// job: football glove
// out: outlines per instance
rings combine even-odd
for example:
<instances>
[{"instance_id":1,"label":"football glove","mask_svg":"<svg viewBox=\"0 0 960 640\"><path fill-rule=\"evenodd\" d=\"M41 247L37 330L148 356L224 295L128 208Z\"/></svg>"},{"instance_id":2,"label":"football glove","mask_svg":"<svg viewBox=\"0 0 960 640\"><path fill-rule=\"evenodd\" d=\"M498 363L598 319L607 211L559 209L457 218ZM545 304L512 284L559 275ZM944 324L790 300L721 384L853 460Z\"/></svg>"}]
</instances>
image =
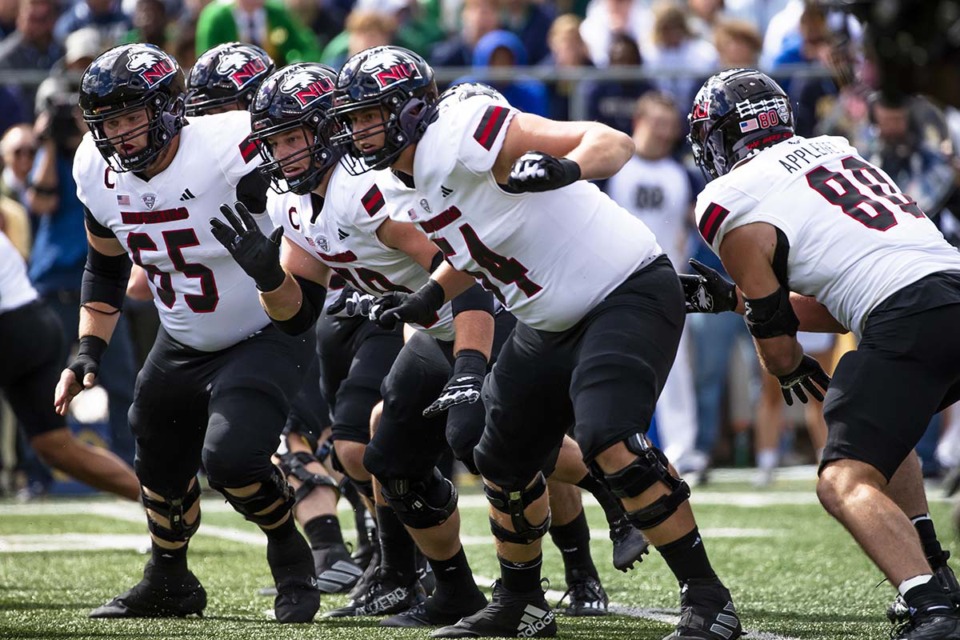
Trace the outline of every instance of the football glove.
<instances>
[{"instance_id":1,"label":"football glove","mask_svg":"<svg viewBox=\"0 0 960 640\"><path fill-rule=\"evenodd\" d=\"M339 297L336 302L329 306L326 311L327 315L344 315L348 317L369 317L371 309L377 298L370 294L360 292L347 285L342 289Z\"/></svg>"},{"instance_id":2,"label":"football glove","mask_svg":"<svg viewBox=\"0 0 960 640\"><path fill-rule=\"evenodd\" d=\"M280 246L284 227L278 227L267 237L262 233L253 217L242 202L236 202L234 211L228 204L222 204L219 209L229 223L229 226L217 218L210 218L211 230L216 239L224 246L239 265L255 282L258 289L265 292L273 291L283 284L286 275L280 264Z\"/></svg>"},{"instance_id":3,"label":"football glove","mask_svg":"<svg viewBox=\"0 0 960 640\"><path fill-rule=\"evenodd\" d=\"M87 388L86 376L92 374L91 383L95 384L99 374L100 361L107 347L107 342L101 338L93 335L80 336L77 356L67 368L73 372L77 383L83 388Z\"/></svg>"},{"instance_id":4,"label":"football glove","mask_svg":"<svg viewBox=\"0 0 960 640\"><path fill-rule=\"evenodd\" d=\"M528 151L513 164L507 183L507 188L515 192L542 192L562 188L580 179L581 171L580 166L574 161L567 158L558 158L539 151Z\"/></svg>"},{"instance_id":5,"label":"football glove","mask_svg":"<svg viewBox=\"0 0 960 640\"><path fill-rule=\"evenodd\" d=\"M735 285L725 279L715 270L692 258L688 263L700 274L678 274L684 290L686 313L717 313L736 310L738 300Z\"/></svg>"},{"instance_id":6,"label":"football glove","mask_svg":"<svg viewBox=\"0 0 960 640\"><path fill-rule=\"evenodd\" d=\"M453 375L446 384L438 398L423 411L423 416L428 418L433 417L456 405L467 404L473 404L479 400L487 366L487 358L477 350L465 349L458 353L454 364Z\"/></svg>"},{"instance_id":7,"label":"football glove","mask_svg":"<svg viewBox=\"0 0 960 640\"><path fill-rule=\"evenodd\" d=\"M410 323L424 325L429 325L436 317L436 313L444 304L445 294L441 285L432 279L414 293L392 292L386 294L374 302L370 311L370 318L383 328L387 330L392 330L400 323Z\"/></svg>"},{"instance_id":8,"label":"football glove","mask_svg":"<svg viewBox=\"0 0 960 640\"><path fill-rule=\"evenodd\" d=\"M830 383L830 378L814 358L804 354L799 366L789 373L778 377L785 402L788 406L792 406L793 402L792 394L796 394L801 403L808 403L807 393L820 402L824 401L824 394Z\"/></svg>"}]
</instances>

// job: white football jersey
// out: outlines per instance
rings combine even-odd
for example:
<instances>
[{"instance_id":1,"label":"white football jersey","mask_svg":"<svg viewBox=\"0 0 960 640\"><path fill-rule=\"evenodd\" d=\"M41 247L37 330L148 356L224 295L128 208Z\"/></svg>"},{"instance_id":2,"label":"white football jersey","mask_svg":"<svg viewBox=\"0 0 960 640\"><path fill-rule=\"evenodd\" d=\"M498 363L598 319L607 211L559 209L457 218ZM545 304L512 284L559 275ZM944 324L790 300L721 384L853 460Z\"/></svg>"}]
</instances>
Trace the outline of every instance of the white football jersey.
<instances>
[{"instance_id":1,"label":"white football jersey","mask_svg":"<svg viewBox=\"0 0 960 640\"><path fill-rule=\"evenodd\" d=\"M580 181L561 189L535 194L511 194L498 187L491 172L515 111L505 102L485 94L462 100L443 100L438 119L429 127L417 147L414 170L418 199L407 206L393 208L397 220L418 223L457 269L471 273L521 321L535 329L560 332L571 327L636 270L662 253L652 232L592 184ZM383 191L389 201L397 195L393 190Z\"/></svg>"},{"instance_id":2,"label":"white football jersey","mask_svg":"<svg viewBox=\"0 0 960 640\"><path fill-rule=\"evenodd\" d=\"M321 210L316 212L313 202L318 198L310 195L300 196L290 193L279 195L271 193L268 199L268 210L275 225L284 225L284 235L329 267L355 289L377 296L393 291L413 292L428 282L430 273L404 252L385 246L378 237L376 231L389 217L390 206L377 184L377 172L369 172L360 176L352 176L339 165L333 169ZM439 311L436 321L427 326L412 325L441 340L454 340L451 306L448 302Z\"/></svg>"},{"instance_id":3,"label":"white football jersey","mask_svg":"<svg viewBox=\"0 0 960 640\"><path fill-rule=\"evenodd\" d=\"M210 218L221 217L220 204L236 202L236 184L261 163L256 146L250 139L250 120L247 111L195 117L181 130L179 147L171 165L147 182L132 172L113 173L87 133L73 163L79 198L97 221L112 232L129 253L132 260L145 268L163 328L178 342L201 351L217 351L228 347L263 329L270 321L260 304L254 281L245 273L210 231ZM258 223L267 232L271 226L266 215L258 215Z\"/></svg>"},{"instance_id":4,"label":"white football jersey","mask_svg":"<svg viewBox=\"0 0 960 640\"><path fill-rule=\"evenodd\" d=\"M729 173L709 183L697 199L696 214L698 226L707 243L718 253L725 234L736 227L760 221L779 228L789 240L788 272L789 286L793 292L815 297L842 324L859 337L869 312L893 293L932 273L960 269L960 252L946 242L939 230L882 170L866 162L844 138L823 136L814 138L795 137L770 147Z\"/></svg>"},{"instance_id":5,"label":"white football jersey","mask_svg":"<svg viewBox=\"0 0 960 640\"><path fill-rule=\"evenodd\" d=\"M0 314L22 306L37 299L38 295L29 280L23 258L6 235L0 231Z\"/></svg>"},{"instance_id":6,"label":"white football jersey","mask_svg":"<svg viewBox=\"0 0 960 640\"><path fill-rule=\"evenodd\" d=\"M674 265L682 265L686 259L688 219L692 202L692 196L689 178L683 166L671 157L650 160L634 155L621 170L607 181L606 191L613 200L644 223L654 234L662 248L669 256Z\"/></svg>"}]
</instances>

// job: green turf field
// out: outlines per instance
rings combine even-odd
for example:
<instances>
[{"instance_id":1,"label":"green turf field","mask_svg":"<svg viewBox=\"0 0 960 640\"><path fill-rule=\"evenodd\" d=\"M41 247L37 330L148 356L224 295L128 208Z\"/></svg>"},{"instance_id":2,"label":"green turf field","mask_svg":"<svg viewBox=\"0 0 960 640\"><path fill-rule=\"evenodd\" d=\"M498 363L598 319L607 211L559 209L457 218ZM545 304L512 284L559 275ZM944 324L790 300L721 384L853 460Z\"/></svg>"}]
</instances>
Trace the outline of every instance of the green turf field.
<instances>
[{"instance_id":1,"label":"green turf field","mask_svg":"<svg viewBox=\"0 0 960 640\"><path fill-rule=\"evenodd\" d=\"M267 638L426 638L427 632L380 629L375 619L318 619L313 625L280 626L267 617L273 599L257 595L257 589L271 583L260 532L233 513L214 495L204 500L203 525L191 544L190 565L207 589L209 602L204 619L172 620L88 620L87 612L138 581L146 558L138 549L146 546L145 526L136 506L106 499L52 500L24 505L0 501L0 638L168 638L172 639ZM694 507L715 568L732 591L749 638L771 640L779 638L869 639L886 638L890 628L883 613L894 592L873 568L844 531L816 504L811 480L781 481L771 489L757 491L744 482L718 482L694 489ZM677 586L656 552L628 575L613 570L601 510L592 505L587 509L594 535L593 553L607 591L619 614L599 619L558 618L561 638L660 639L670 631L669 621L677 612ZM466 491L461 501L467 552L478 579L495 577L497 565L488 531L482 497ZM548 543L545 547L545 573L554 592L566 589L558 552ZM936 499L931 508L943 541L954 547L949 504ZM344 596L326 596L320 612L344 604ZM352 518L342 510L341 520L352 529Z\"/></svg>"}]
</instances>

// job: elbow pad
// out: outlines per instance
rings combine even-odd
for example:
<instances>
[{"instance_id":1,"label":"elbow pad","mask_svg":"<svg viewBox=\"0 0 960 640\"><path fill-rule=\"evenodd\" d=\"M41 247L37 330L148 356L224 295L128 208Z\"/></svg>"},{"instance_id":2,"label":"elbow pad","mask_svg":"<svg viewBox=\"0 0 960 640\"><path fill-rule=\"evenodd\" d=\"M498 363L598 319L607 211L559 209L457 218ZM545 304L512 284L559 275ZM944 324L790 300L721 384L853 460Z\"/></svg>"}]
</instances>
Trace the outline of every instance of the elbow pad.
<instances>
[{"instance_id":1,"label":"elbow pad","mask_svg":"<svg viewBox=\"0 0 960 640\"><path fill-rule=\"evenodd\" d=\"M777 291L767 297L755 299L744 299L745 309L745 318L751 335L761 339L778 337L784 335L795 336L799 327L799 320L793 310L789 297L789 291L781 286Z\"/></svg>"},{"instance_id":2,"label":"elbow pad","mask_svg":"<svg viewBox=\"0 0 960 640\"><path fill-rule=\"evenodd\" d=\"M82 279L80 301L81 305L91 302L103 302L121 310L125 298L127 285L131 268L131 263L127 255L108 256L101 253L89 245L87 258Z\"/></svg>"},{"instance_id":3,"label":"elbow pad","mask_svg":"<svg viewBox=\"0 0 960 640\"><path fill-rule=\"evenodd\" d=\"M301 289L302 295L302 302L300 308L294 316L285 320L277 320L271 317L272 324L285 334L295 336L304 333L313 326L324 306L327 288L310 280L294 276Z\"/></svg>"},{"instance_id":4,"label":"elbow pad","mask_svg":"<svg viewBox=\"0 0 960 640\"><path fill-rule=\"evenodd\" d=\"M483 311L489 313L492 317L494 313L493 295L484 289L478 282L451 300L451 309L454 317L465 311Z\"/></svg>"}]
</instances>

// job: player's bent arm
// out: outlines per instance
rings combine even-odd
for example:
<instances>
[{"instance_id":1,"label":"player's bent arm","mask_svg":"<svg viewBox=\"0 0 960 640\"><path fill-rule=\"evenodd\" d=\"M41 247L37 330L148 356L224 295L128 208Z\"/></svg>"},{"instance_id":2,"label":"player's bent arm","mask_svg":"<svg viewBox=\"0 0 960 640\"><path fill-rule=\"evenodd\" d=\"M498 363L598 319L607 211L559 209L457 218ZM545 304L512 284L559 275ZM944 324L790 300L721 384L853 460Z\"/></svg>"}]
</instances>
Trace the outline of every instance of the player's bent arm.
<instances>
[{"instance_id":1,"label":"player's bent arm","mask_svg":"<svg viewBox=\"0 0 960 640\"><path fill-rule=\"evenodd\" d=\"M428 271L432 270L434 257L440 250L416 225L397 222L391 219L386 219L378 228L376 233L380 242L386 246L403 252Z\"/></svg>"},{"instance_id":2,"label":"player's bent arm","mask_svg":"<svg viewBox=\"0 0 960 640\"><path fill-rule=\"evenodd\" d=\"M494 332L494 318L490 313L477 310L463 311L454 317L455 338L454 345L454 355L469 350L480 352L488 362L492 352Z\"/></svg>"},{"instance_id":3,"label":"player's bent arm","mask_svg":"<svg viewBox=\"0 0 960 640\"><path fill-rule=\"evenodd\" d=\"M846 334L849 330L833 317L827 308L811 296L805 296L795 293L790 293L790 299L791 305L800 323L800 330L808 332Z\"/></svg>"},{"instance_id":4,"label":"player's bent arm","mask_svg":"<svg viewBox=\"0 0 960 640\"><path fill-rule=\"evenodd\" d=\"M802 348L796 338L797 319L792 310L792 306L773 270L772 263L777 241L774 227L765 223L753 223L736 228L726 234L720 247L720 257L726 270L735 281L745 300L748 323L762 361L767 371L776 376L788 374L798 367L803 357ZM781 334L770 337L763 337L771 334Z\"/></svg>"},{"instance_id":5,"label":"player's bent arm","mask_svg":"<svg viewBox=\"0 0 960 640\"><path fill-rule=\"evenodd\" d=\"M326 287L329 283L329 268L296 244L285 238L282 241L280 262L286 275L281 285L272 291L260 292L261 303L267 314L278 328L287 333L300 334L311 326L322 311Z\"/></svg>"},{"instance_id":6,"label":"player's bent arm","mask_svg":"<svg viewBox=\"0 0 960 640\"><path fill-rule=\"evenodd\" d=\"M526 113L517 113L512 119L505 136L504 142L493 168L494 177L499 184L506 184L514 163L525 153L532 150L543 152L559 158L565 157L579 164L582 180L604 179L613 175L628 161L635 151L635 146L629 135L597 122L561 122Z\"/></svg>"}]
</instances>

